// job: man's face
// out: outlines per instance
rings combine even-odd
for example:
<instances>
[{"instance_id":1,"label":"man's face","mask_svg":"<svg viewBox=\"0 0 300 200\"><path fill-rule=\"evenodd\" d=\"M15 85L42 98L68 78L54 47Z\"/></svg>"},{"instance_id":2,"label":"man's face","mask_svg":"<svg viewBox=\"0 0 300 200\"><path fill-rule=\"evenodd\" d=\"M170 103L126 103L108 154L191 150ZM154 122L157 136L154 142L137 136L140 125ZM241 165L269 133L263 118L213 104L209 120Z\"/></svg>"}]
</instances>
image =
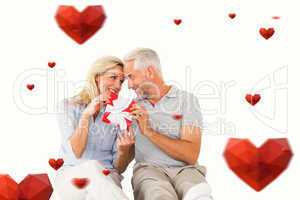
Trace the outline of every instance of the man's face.
<instances>
[{"instance_id":1,"label":"man's face","mask_svg":"<svg viewBox=\"0 0 300 200\"><path fill-rule=\"evenodd\" d=\"M147 77L146 76L145 69L135 69L134 66L134 61L129 61L125 63L124 74L128 81L128 87L131 89L135 90L135 91L139 96L143 96L145 95L145 91L146 90L143 90L147 88L143 87L148 81Z\"/></svg>"}]
</instances>

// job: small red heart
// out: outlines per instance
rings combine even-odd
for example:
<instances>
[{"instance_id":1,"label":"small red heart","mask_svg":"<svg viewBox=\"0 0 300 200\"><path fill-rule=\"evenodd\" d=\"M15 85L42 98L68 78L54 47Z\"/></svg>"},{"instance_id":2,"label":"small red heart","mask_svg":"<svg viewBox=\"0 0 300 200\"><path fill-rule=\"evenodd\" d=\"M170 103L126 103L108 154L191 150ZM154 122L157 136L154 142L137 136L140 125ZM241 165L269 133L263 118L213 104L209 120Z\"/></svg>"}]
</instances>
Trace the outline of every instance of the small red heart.
<instances>
[{"instance_id":1,"label":"small red heart","mask_svg":"<svg viewBox=\"0 0 300 200\"><path fill-rule=\"evenodd\" d=\"M236 17L236 13L229 13L228 16L232 19L234 19Z\"/></svg>"},{"instance_id":2,"label":"small red heart","mask_svg":"<svg viewBox=\"0 0 300 200\"><path fill-rule=\"evenodd\" d=\"M251 143L248 139L241 139L231 138L228 142L223 155L227 163L229 168L240 178L246 183L250 186L257 191L261 191L265 187L273 181L287 168L290 161L293 155L292 151L286 138L268 139L262 146L258 148Z\"/></svg>"},{"instance_id":3,"label":"small red heart","mask_svg":"<svg viewBox=\"0 0 300 200\"><path fill-rule=\"evenodd\" d=\"M56 160L52 158L51 159L50 158L48 162L49 164L53 169L58 170L62 165L63 167L64 161L64 160L60 158Z\"/></svg>"},{"instance_id":4,"label":"small red heart","mask_svg":"<svg viewBox=\"0 0 300 200\"><path fill-rule=\"evenodd\" d=\"M174 114L173 117L174 120L181 120L183 117L183 115L179 114Z\"/></svg>"},{"instance_id":5,"label":"small red heart","mask_svg":"<svg viewBox=\"0 0 300 200\"><path fill-rule=\"evenodd\" d=\"M93 6L89 6L85 8L82 12L80 12L72 6L59 6L55 16L55 18L59 26L65 33L79 44L82 44L94 35L103 25L106 19L106 14L105 16L104 8L100 5Z\"/></svg>"},{"instance_id":6,"label":"small red heart","mask_svg":"<svg viewBox=\"0 0 300 200\"><path fill-rule=\"evenodd\" d=\"M33 85L35 84L27 84L27 89L32 90L33 90L35 86Z\"/></svg>"},{"instance_id":7,"label":"small red heart","mask_svg":"<svg viewBox=\"0 0 300 200\"><path fill-rule=\"evenodd\" d=\"M260 101L261 97L259 94L251 95L252 94L247 94L245 98L247 102L253 106L255 105Z\"/></svg>"},{"instance_id":8,"label":"small red heart","mask_svg":"<svg viewBox=\"0 0 300 200\"><path fill-rule=\"evenodd\" d=\"M274 28L267 28L269 29L264 28L260 28L259 32L261 35L263 37L267 40L272 37L275 32Z\"/></svg>"},{"instance_id":9,"label":"small red heart","mask_svg":"<svg viewBox=\"0 0 300 200\"><path fill-rule=\"evenodd\" d=\"M56 65L56 63L54 62L48 62L48 66L51 68L55 67Z\"/></svg>"},{"instance_id":10,"label":"small red heart","mask_svg":"<svg viewBox=\"0 0 300 200\"><path fill-rule=\"evenodd\" d=\"M77 187L78 189L82 189L86 187L89 183L89 179L87 178L73 178L72 181L73 185Z\"/></svg>"},{"instance_id":11,"label":"small red heart","mask_svg":"<svg viewBox=\"0 0 300 200\"><path fill-rule=\"evenodd\" d=\"M280 16L274 16L271 18L276 20L280 19Z\"/></svg>"},{"instance_id":12,"label":"small red heart","mask_svg":"<svg viewBox=\"0 0 300 200\"><path fill-rule=\"evenodd\" d=\"M108 169L104 169L102 172L106 177L108 175L112 172Z\"/></svg>"},{"instance_id":13,"label":"small red heart","mask_svg":"<svg viewBox=\"0 0 300 200\"><path fill-rule=\"evenodd\" d=\"M182 23L182 19L175 19L173 20L176 25L180 25Z\"/></svg>"}]
</instances>

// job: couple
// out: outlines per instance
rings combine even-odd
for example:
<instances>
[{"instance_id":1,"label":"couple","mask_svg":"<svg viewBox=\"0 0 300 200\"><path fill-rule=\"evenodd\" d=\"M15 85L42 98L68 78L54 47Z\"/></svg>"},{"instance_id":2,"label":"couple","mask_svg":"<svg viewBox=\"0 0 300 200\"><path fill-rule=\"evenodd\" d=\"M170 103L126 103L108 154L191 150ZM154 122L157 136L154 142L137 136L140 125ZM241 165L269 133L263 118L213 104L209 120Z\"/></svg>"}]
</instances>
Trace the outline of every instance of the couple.
<instances>
[{"instance_id":1,"label":"couple","mask_svg":"<svg viewBox=\"0 0 300 200\"><path fill-rule=\"evenodd\" d=\"M61 152L65 162L64 167L59 170L56 178L55 185L57 191L63 200L80 199L80 196L84 197L86 190L88 190L89 199L99 200L109 185L105 185L97 176L100 169L109 169L110 173L107 177L113 186L115 194L120 195L115 199L128 199L121 188L122 174L133 159L136 161L133 171L132 184L135 200L211 200L210 189L205 180L205 168L197 164L201 143L201 136L202 118L197 98L192 95L173 86L167 85L163 79L159 58L155 51L145 48L140 48L132 51L125 57L124 62L115 57L103 57L96 61L89 70L87 78L87 85L78 95L63 101L61 105L65 114L59 114L58 122L62 133L62 143ZM137 93L137 103L131 110L131 114L134 120L132 126L128 131L121 133L118 127L104 123L101 120L106 104L105 104L111 93L119 93L122 84L125 79L129 80L127 85ZM85 190L78 190L70 184L70 177L77 173L90 178L90 183Z\"/></svg>"}]
</instances>

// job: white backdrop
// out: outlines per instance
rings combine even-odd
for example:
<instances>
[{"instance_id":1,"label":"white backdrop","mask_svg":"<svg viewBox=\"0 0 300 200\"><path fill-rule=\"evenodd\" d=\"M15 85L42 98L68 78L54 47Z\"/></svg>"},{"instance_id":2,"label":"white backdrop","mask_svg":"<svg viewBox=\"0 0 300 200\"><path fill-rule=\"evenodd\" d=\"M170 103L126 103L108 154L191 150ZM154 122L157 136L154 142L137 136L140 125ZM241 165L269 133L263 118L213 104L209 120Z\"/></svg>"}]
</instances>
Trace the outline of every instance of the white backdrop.
<instances>
[{"instance_id":1,"label":"white backdrop","mask_svg":"<svg viewBox=\"0 0 300 200\"><path fill-rule=\"evenodd\" d=\"M1 34L0 41L2 109L1 115L0 160L0 173L9 174L19 183L28 173L48 173L52 181L56 173L48 166L48 158L57 156L60 143L60 136L55 117L55 104L62 98L75 94L85 77L88 67L98 58L104 55L114 55L122 58L129 50L138 47L149 47L157 51L161 58L165 80L197 95L201 104L206 125L203 135L203 140L199 162L208 168L207 180L212 187L214 199L239 200L267 200L295 199L299 194L296 189L299 167L299 129L296 123L299 110L298 77L299 59L295 56L299 49L299 18L294 1L281 0L275 1L266 0L238 1L212 0L208 1L194 0L166 0L162 1L130 0L91 0L87 1L71 0L54 0L50 1L32 0L21 1L13 0L0 1L0 14ZM256 192L243 182L229 170L222 156L228 137L250 138L255 145L261 145L267 138L287 137L295 154L289 167L282 175L261 192ZM55 12L59 5L74 5L81 11L86 5L103 5L107 15L107 19L102 29L83 45L78 45L59 29L54 19ZM263 98L253 109L244 100L245 94L259 91ZM123 187L127 194L133 199L130 182L133 162L124 175ZM274 27L276 33L268 40L263 39L258 32L260 27ZM184 20L178 27L172 22L176 17ZM26 83L35 83L35 88L31 91L26 89ZM51 70L47 65L48 61L54 61L58 64ZM232 20L227 15L232 11L238 15ZM281 16L277 21L272 16Z\"/></svg>"}]
</instances>

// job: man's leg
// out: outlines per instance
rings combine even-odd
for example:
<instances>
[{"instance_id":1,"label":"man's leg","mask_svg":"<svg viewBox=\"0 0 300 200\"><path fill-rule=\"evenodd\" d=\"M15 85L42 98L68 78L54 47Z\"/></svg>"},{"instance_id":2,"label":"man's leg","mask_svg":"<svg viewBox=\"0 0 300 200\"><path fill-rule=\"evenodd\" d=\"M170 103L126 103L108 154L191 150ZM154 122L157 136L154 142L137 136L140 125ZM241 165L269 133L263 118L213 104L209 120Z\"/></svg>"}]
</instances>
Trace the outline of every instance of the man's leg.
<instances>
[{"instance_id":1,"label":"man's leg","mask_svg":"<svg viewBox=\"0 0 300 200\"><path fill-rule=\"evenodd\" d=\"M172 185L168 176L159 168L152 166L142 166L134 170L132 181L132 184L134 192L134 196L135 200L178 200L177 194L176 193Z\"/></svg>"},{"instance_id":2,"label":"man's leg","mask_svg":"<svg viewBox=\"0 0 300 200\"><path fill-rule=\"evenodd\" d=\"M200 168L192 167L186 167L188 168L184 168L174 177L173 181L176 191L178 195L179 199L188 200L211 200L211 190L209 186L206 182L205 178L204 169L203 172Z\"/></svg>"}]
</instances>

